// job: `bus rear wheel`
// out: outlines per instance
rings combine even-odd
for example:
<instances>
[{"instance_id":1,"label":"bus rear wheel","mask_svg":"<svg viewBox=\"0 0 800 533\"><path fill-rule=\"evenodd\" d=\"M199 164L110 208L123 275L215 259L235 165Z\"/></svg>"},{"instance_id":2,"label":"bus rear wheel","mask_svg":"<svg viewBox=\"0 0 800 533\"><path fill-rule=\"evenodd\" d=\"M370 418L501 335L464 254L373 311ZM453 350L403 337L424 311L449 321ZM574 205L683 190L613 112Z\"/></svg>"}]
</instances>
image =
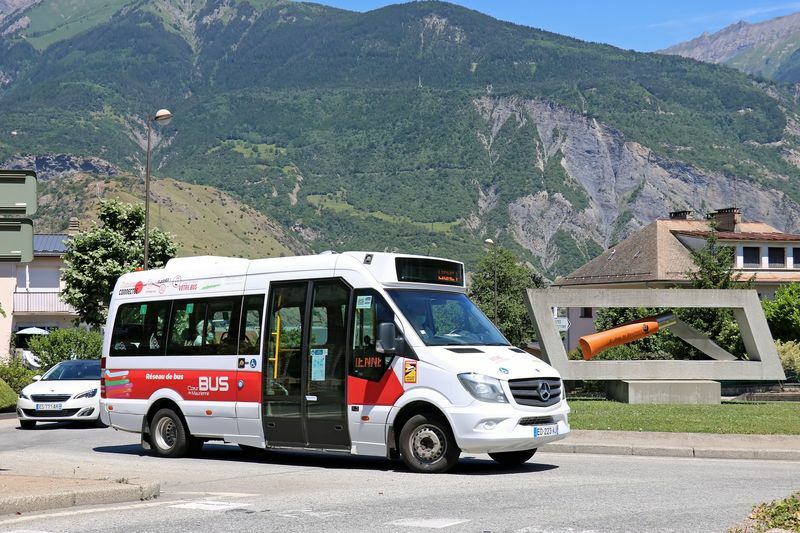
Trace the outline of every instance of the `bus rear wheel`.
<instances>
[{"instance_id":1,"label":"bus rear wheel","mask_svg":"<svg viewBox=\"0 0 800 533\"><path fill-rule=\"evenodd\" d=\"M413 471L423 473L438 473L445 472L451 469L457 464L460 453L451 430L447 422L432 414L419 414L412 417L406 422L401 431L399 445L402 457L406 465Z\"/></svg>"},{"instance_id":2,"label":"bus rear wheel","mask_svg":"<svg viewBox=\"0 0 800 533\"><path fill-rule=\"evenodd\" d=\"M180 416L175 413L172 409L164 408L156 412L151 421L150 428L150 434L151 446L156 455L163 457L180 457L186 454L190 446L190 436Z\"/></svg>"},{"instance_id":3,"label":"bus rear wheel","mask_svg":"<svg viewBox=\"0 0 800 533\"><path fill-rule=\"evenodd\" d=\"M509 452L505 452L489 453L489 455L493 460L502 465L509 466L515 466L523 464L533 457L537 449L528 450Z\"/></svg>"}]
</instances>

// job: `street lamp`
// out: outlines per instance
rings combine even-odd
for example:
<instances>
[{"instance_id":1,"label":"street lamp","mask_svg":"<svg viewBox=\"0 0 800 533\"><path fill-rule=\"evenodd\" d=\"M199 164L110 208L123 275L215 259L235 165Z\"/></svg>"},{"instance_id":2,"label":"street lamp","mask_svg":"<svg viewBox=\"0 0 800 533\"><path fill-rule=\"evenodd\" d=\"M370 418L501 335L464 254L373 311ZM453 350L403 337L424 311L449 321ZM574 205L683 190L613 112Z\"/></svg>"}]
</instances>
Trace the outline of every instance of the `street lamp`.
<instances>
[{"instance_id":1,"label":"street lamp","mask_svg":"<svg viewBox=\"0 0 800 533\"><path fill-rule=\"evenodd\" d=\"M171 111L165 109L161 109L156 112L154 116L147 118L147 137L145 185L145 207L144 230L144 257L143 266L144 270L148 270L149 252L149 206L150 170L151 146L151 123L159 122L164 125L168 124L172 117Z\"/></svg>"},{"instance_id":2,"label":"street lamp","mask_svg":"<svg viewBox=\"0 0 800 533\"><path fill-rule=\"evenodd\" d=\"M497 326L498 316L498 304L497 281L497 268L495 248L495 242L490 238L486 238L484 243L492 252L493 266L494 288L494 322Z\"/></svg>"}]
</instances>

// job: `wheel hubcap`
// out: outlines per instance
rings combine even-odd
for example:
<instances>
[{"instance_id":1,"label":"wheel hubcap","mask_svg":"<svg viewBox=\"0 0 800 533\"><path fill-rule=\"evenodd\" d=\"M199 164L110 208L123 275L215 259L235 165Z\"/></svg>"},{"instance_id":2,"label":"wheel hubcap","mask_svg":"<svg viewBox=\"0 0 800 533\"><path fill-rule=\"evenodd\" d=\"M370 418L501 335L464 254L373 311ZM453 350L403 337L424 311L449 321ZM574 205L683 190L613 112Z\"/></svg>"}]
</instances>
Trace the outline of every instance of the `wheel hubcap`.
<instances>
[{"instance_id":1,"label":"wheel hubcap","mask_svg":"<svg viewBox=\"0 0 800 533\"><path fill-rule=\"evenodd\" d=\"M437 427L429 425L425 425L417 429L412 436L411 449L418 460L425 462L434 462L442 457L446 448L446 439L442 431Z\"/></svg>"},{"instance_id":2,"label":"wheel hubcap","mask_svg":"<svg viewBox=\"0 0 800 533\"><path fill-rule=\"evenodd\" d=\"M156 427L156 434L155 436L158 446L163 449L168 450L174 446L177 439L177 429L175 424L172 419L165 417L159 420Z\"/></svg>"}]
</instances>

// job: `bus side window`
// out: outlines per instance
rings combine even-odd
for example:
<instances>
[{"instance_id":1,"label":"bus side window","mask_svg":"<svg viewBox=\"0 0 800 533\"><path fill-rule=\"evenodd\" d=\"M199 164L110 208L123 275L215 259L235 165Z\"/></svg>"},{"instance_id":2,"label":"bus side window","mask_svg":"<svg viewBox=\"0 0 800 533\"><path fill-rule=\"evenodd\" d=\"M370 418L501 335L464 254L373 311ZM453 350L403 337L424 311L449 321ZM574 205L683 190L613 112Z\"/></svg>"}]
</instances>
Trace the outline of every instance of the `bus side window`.
<instances>
[{"instance_id":1,"label":"bus side window","mask_svg":"<svg viewBox=\"0 0 800 533\"><path fill-rule=\"evenodd\" d=\"M252 295L244 297L244 302L240 327L239 340L239 355L256 355L259 353L261 337L262 314L264 305L264 295Z\"/></svg>"},{"instance_id":2,"label":"bus side window","mask_svg":"<svg viewBox=\"0 0 800 533\"><path fill-rule=\"evenodd\" d=\"M394 322L394 314L384 300L382 296L372 289L362 289L355 292L355 304L353 325L352 352L349 372L351 376L378 382L392 363L393 355L378 354L375 348L379 324L383 322Z\"/></svg>"},{"instance_id":3,"label":"bus side window","mask_svg":"<svg viewBox=\"0 0 800 533\"><path fill-rule=\"evenodd\" d=\"M110 351L110 355L128 356L135 355L164 355L165 351L166 326L171 305L171 301L158 301L154 302L140 302L123 304L119 306L113 327Z\"/></svg>"}]
</instances>

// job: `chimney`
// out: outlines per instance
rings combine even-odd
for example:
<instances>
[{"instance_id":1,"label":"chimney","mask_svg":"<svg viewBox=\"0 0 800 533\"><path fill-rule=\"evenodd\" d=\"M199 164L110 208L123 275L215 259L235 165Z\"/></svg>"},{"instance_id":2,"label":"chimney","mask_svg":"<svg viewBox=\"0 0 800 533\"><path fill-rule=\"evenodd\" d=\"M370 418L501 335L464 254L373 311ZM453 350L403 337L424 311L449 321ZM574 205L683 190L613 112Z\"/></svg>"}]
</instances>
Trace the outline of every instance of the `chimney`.
<instances>
[{"instance_id":1,"label":"chimney","mask_svg":"<svg viewBox=\"0 0 800 533\"><path fill-rule=\"evenodd\" d=\"M71 217L69 221L68 227L66 233L71 236L75 235L81 231L79 219L75 217Z\"/></svg>"},{"instance_id":2,"label":"chimney","mask_svg":"<svg viewBox=\"0 0 800 533\"><path fill-rule=\"evenodd\" d=\"M735 232L740 231L739 224L742 222L741 209L734 207L723 208L709 214L707 218L716 222L718 231Z\"/></svg>"},{"instance_id":3,"label":"chimney","mask_svg":"<svg viewBox=\"0 0 800 533\"><path fill-rule=\"evenodd\" d=\"M669 218L672 220L688 220L693 211L687 210L681 210L679 211L673 211L669 213Z\"/></svg>"}]
</instances>

